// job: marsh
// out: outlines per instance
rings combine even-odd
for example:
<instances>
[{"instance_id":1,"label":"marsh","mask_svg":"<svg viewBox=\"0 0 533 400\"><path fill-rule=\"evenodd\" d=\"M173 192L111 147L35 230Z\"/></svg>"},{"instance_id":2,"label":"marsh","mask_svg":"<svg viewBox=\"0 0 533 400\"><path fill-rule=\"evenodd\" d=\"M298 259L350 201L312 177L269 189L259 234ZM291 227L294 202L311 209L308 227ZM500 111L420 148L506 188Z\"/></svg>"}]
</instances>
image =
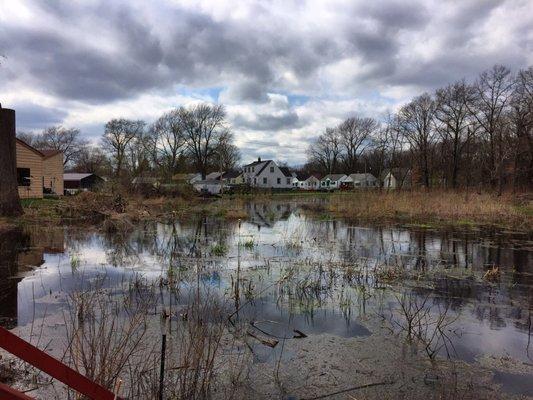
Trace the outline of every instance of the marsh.
<instances>
[{"instance_id":1,"label":"marsh","mask_svg":"<svg viewBox=\"0 0 533 400\"><path fill-rule=\"evenodd\" d=\"M143 221L113 229L74 226L38 227L29 225L2 235L0 319L3 325L82 371L104 369L114 373L94 375L113 388L116 378L126 381L121 394L128 398L154 397L160 360L161 331L166 330L174 343L167 348L166 397L171 398L351 398L481 398L519 398L533 394L533 351L531 343L533 296L533 238L531 233L491 229L449 229L394 225L354 224L337 217L312 215L297 199L245 203L246 218L231 221L213 215L166 222ZM67 390L5 356L1 361L29 374L16 377L16 383L38 397L61 398ZM122 360L122 366L103 367L102 351L111 351ZM103 345L94 341L98 333L104 335L110 322L114 327L113 337ZM99 354L91 365L81 354ZM135 346L123 337L136 338ZM143 371L143 379L132 376Z\"/></svg>"}]
</instances>

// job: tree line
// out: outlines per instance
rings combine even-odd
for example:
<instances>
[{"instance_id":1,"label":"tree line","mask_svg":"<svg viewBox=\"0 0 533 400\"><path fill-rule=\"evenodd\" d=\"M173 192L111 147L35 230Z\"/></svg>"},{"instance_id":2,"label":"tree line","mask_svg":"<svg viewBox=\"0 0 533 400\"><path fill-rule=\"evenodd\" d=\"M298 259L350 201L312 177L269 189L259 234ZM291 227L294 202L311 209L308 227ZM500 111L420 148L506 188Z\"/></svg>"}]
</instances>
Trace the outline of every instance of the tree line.
<instances>
[{"instance_id":1,"label":"tree line","mask_svg":"<svg viewBox=\"0 0 533 400\"><path fill-rule=\"evenodd\" d=\"M379 177L387 169L402 168L411 170L413 179L421 186L455 188L473 186L487 186L501 192L505 187L518 188L531 187L533 180L533 66L513 74L506 66L497 65L483 72L471 83L461 80L450 84L433 92L419 95L382 121L364 117L350 117L336 127L326 129L307 149L308 160L304 168L307 172L334 173L370 172Z\"/></svg>"},{"instance_id":2,"label":"tree line","mask_svg":"<svg viewBox=\"0 0 533 400\"><path fill-rule=\"evenodd\" d=\"M185 107L180 107L166 112L150 125L144 121L120 118L107 121L99 146L92 146L81 137L79 129L58 126L45 129L41 134L19 132L18 137L38 149L54 149L63 151L65 168L70 171L95 173L100 175L124 179L139 176L157 176L169 178L175 173L187 171L199 172L205 177L209 170L226 170L236 167L240 159L240 152L233 142L233 135L226 120L226 113L223 105L203 103Z\"/></svg>"}]
</instances>

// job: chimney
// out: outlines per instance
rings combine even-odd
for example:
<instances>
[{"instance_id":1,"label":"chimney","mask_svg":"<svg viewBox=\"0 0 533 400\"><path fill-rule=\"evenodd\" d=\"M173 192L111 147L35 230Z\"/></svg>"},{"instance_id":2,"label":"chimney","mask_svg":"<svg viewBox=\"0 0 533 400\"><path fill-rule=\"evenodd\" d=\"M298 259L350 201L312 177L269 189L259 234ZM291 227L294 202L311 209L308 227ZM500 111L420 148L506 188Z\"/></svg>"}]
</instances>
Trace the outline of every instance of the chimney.
<instances>
[{"instance_id":1,"label":"chimney","mask_svg":"<svg viewBox=\"0 0 533 400\"><path fill-rule=\"evenodd\" d=\"M261 162L261 157L258 157L258 162Z\"/></svg>"}]
</instances>

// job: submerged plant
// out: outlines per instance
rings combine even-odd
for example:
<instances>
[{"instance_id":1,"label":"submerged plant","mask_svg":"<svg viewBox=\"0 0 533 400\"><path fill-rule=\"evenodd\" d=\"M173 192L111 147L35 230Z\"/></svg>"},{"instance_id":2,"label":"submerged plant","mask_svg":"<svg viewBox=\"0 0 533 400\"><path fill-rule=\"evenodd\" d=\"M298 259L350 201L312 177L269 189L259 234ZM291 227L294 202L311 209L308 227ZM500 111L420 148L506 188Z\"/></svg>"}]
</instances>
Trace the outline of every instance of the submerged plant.
<instances>
[{"instance_id":1,"label":"submerged plant","mask_svg":"<svg viewBox=\"0 0 533 400\"><path fill-rule=\"evenodd\" d=\"M222 244L218 243L218 244L212 246L211 249L211 254L218 257L222 257L222 256L226 255L228 250L226 246Z\"/></svg>"},{"instance_id":2,"label":"submerged plant","mask_svg":"<svg viewBox=\"0 0 533 400\"><path fill-rule=\"evenodd\" d=\"M81 260L78 254L76 253L72 253L70 256L70 265L72 269L72 270L76 270L80 266Z\"/></svg>"},{"instance_id":3,"label":"submerged plant","mask_svg":"<svg viewBox=\"0 0 533 400\"><path fill-rule=\"evenodd\" d=\"M247 250L252 250L254 247L255 243L253 238L251 238L247 240L243 243L244 248L249 249Z\"/></svg>"}]
</instances>

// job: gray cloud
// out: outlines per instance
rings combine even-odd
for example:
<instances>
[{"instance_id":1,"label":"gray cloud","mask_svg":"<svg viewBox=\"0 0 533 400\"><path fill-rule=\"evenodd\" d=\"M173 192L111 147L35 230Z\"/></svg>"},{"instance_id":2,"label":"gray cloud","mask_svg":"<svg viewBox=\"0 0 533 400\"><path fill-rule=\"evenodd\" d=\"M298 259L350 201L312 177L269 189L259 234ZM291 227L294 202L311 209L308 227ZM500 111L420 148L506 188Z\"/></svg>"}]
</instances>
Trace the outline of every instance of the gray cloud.
<instances>
[{"instance_id":1,"label":"gray cloud","mask_svg":"<svg viewBox=\"0 0 533 400\"><path fill-rule=\"evenodd\" d=\"M63 120L67 115L67 112L54 108L50 108L31 103L19 103L12 106L16 111L17 129L19 131L41 129L47 126L61 124Z\"/></svg>"},{"instance_id":2,"label":"gray cloud","mask_svg":"<svg viewBox=\"0 0 533 400\"><path fill-rule=\"evenodd\" d=\"M63 0L54 1L26 0L27 9L35 12L34 20L0 20L0 48L8 58L1 66L4 79L0 79L1 93L40 93L56 105L54 110L23 107L24 124L47 124L63 120L71 107L86 106L115 106L118 102L129 103L147 94L171 97L178 86L192 92L198 89L221 88L223 102L246 109L231 115L235 130L271 132L273 136L287 129L299 129L317 121L296 109L294 103L269 109L271 93L331 99L358 98L362 101L383 88L429 90L461 78L474 79L478 73L496 63L503 63L516 70L532 62L532 16L526 12L513 16L513 24L509 25L506 13L523 4L518 0L483 0L440 2L436 0L417 0L407 3L400 0L388 0L384 2L351 1L329 8L327 13L315 10L317 6L304 2L282 4L257 1L244 4L247 14L217 12L204 0L186 5L161 1L145 2L134 0L75 2ZM485 24L492 17L507 36L499 43L488 42ZM91 134L97 136L97 126L103 126L105 121L82 122L92 125ZM36 100L29 94L18 103L32 104ZM427 53L418 53L413 49L428 47ZM337 73L328 76L329 66Z\"/></svg>"},{"instance_id":3,"label":"gray cloud","mask_svg":"<svg viewBox=\"0 0 533 400\"><path fill-rule=\"evenodd\" d=\"M253 130L261 130L274 131L291 128L298 126L299 118L297 114L293 111L288 111L281 114L256 114L252 120L241 115L238 115L233 118L232 125L235 127L252 129Z\"/></svg>"}]
</instances>

